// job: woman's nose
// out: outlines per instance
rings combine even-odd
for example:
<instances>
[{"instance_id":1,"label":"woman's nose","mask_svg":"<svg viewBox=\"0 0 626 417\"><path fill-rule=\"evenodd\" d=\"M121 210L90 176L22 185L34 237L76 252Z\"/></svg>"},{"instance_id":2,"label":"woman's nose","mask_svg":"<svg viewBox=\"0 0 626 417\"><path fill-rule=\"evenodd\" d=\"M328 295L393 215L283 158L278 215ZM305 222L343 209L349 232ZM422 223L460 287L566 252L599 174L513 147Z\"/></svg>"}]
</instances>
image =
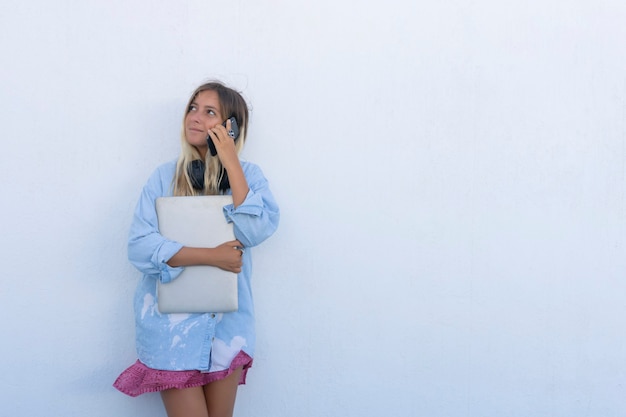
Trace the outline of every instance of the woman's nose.
<instances>
[{"instance_id":1,"label":"woman's nose","mask_svg":"<svg viewBox=\"0 0 626 417\"><path fill-rule=\"evenodd\" d=\"M200 123L200 118L198 112L193 112L189 114L189 119L195 123Z\"/></svg>"}]
</instances>

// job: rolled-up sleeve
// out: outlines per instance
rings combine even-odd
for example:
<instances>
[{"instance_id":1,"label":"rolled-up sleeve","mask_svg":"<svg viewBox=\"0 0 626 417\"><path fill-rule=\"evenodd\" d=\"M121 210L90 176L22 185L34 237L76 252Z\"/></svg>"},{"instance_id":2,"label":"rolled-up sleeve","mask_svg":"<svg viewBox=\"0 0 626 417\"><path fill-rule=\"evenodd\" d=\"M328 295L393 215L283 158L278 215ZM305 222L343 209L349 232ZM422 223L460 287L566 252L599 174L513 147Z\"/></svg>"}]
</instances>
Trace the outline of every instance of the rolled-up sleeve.
<instances>
[{"instance_id":1,"label":"rolled-up sleeve","mask_svg":"<svg viewBox=\"0 0 626 417\"><path fill-rule=\"evenodd\" d=\"M143 189L135 210L133 220L130 228L128 244L128 259L138 270L147 275L151 275L165 283L169 282L177 277L185 269L181 267L170 267L166 262L183 247L181 243L166 239L159 232L155 204L156 198L164 195L164 185L161 171L157 170L150 178Z\"/></svg>"},{"instance_id":2,"label":"rolled-up sleeve","mask_svg":"<svg viewBox=\"0 0 626 417\"><path fill-rule=\"evenodd\" d=\"M260 168L253 164L245 162L242 164L246 178L249 187L249 191L243 203L236 208L231 204L224 207L224 214L227 221L233 223L235 237L246 247L250 247L258 245L272 235L277 229L280 217L279 209L273 196L269 188L269 185Z\"/></svg>"}]
</instances>

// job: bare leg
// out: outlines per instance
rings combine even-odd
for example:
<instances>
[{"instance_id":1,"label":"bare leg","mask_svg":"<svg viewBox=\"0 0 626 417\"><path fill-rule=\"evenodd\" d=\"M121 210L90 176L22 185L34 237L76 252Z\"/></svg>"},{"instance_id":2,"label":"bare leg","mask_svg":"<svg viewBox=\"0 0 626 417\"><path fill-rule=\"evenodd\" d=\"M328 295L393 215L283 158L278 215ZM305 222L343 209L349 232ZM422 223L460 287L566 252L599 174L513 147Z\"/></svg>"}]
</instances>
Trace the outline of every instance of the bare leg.
<instances>
[{"instance_id":1,"label":"bare leg","mask_svg":"<svg viewBox=\"0 0 626 417\"><path fill-rule=\"evenodd\" d=\"M172 389L161 391L161 395L168 417L208 417L207 407L203 387L196 387L181 389Z\"/></svg>"},{"instance_id":2,"label":"bare leg","mask_svg":"<svg viewBox=\"0 0 626 417\"><path fill-rule=\"evenodd\" d=\"M205 406L208 410L208 415L211 417L232 417L233 413L238 385L242 371L242 367L235 370L231 375L224 379L213 382L204 386L204 392L206 400L206 404Z\"/></svg>"}]
</instances>

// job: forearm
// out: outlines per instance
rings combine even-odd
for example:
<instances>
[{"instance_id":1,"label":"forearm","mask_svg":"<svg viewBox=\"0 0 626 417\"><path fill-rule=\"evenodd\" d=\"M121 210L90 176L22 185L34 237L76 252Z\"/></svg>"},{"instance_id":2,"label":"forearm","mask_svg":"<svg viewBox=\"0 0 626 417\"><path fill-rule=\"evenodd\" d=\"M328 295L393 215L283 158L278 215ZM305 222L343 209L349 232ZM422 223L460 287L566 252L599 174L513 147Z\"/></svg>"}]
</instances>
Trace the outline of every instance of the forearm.
<instances>
[{"instance_id":1,"label":"forearm","mask_svg":"<svg viewBox=\"0 0 626 417\"><path fill-rule=\"evenodd\" d=\"M230 205L225 208L225 214L228 222L232 222L234 226L235 235L240 242L247 247L252 247L257 245L273 234L278 225L280 216L279 209L269 188L268 183L261 171L256 165L245 162L241 164L245 173L247 182L249 189L243 203L237 207Z\"/></svg>"},{"instance_id":2,"label":"forearm","mask_svg":"<svg viewBox=\"0 0 626 417\"><path fill-rule=\"evenodd\" d=\"M241 271L243 250L240 241L234 240L222 244L214 248L205 248L183 247L166 262L171 267L181 267L197 265L203 265L214 266L229 271L238 273Z\"/></svg>"},{"instance_id":3,"label":"forearm","mask_svg":"<svg viewBox=\"0 0 626 417\"><path fill-rule=\"evenodd\" d=\"M167 262L168 266L175 267L197 265L208 265L215 266L216 262L214 254L215 250L212 248L205 248L183 247L179 251L170 258Z\"/></svg>"},{"instance_id":4,"label":"forearm","mask_svg":"<svg viewBox=\"0 0 626 417\"><path fill-rule=\"evenodd\" d=\"M227 168L228 176L233 199L233 204L235 208L243 203L249 191L249 187L242 168L238 160L237 159L237 163Z\"/></svg>"}]
</instances>

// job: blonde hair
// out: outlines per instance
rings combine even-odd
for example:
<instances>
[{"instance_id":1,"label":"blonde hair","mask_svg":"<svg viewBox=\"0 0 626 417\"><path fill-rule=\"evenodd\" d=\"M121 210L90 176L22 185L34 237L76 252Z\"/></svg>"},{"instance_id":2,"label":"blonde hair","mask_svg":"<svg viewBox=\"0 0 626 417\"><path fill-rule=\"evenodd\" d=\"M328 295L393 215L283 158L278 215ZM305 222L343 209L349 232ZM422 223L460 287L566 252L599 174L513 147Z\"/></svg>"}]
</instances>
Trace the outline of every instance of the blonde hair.
<instances>
[{"instance_id":1,"label":"blonde hair","mask_svg":"<svg viewBox=\"0 0 626 417\"><path fill-rule=\"evenodd\" d=\"M239 136L235 143L236 150L238 155L243 148L245 142L249 115L248 107L241 94L218 81L212 81L201 85L195 90L188 101L183 119L183 123L181 135L181 153L177 162L175 176L173 180L173 196L215 195L223 193L219 186L222 178L226 173L217 155L213 156L207 151L204 161L205 166L204 175L204 187L201 191L194 188L189 173L189 167L193 161L202 159L200 152L188 142L186 137L185 120L191 104L200 92L209 91L216 91L220 103L222 116L226 118L235 117L239 126Z\"/></svg>"}]
</instances>

